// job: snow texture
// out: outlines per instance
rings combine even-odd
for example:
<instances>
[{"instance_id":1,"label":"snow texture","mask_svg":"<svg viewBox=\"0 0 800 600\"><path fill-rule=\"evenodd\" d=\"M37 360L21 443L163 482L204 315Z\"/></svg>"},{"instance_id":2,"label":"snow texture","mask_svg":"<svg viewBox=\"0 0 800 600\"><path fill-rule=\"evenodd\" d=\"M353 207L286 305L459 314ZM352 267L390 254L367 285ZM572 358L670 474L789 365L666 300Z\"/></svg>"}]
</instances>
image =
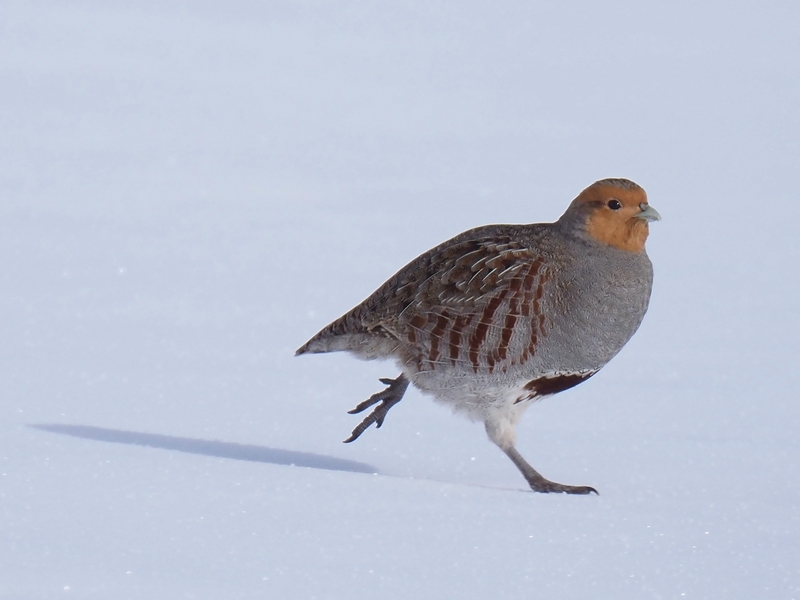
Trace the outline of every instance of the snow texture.
<instances>
[{"instance_id":1,"label":"snow texture","mask_svg":"<svg viewBox=\"0 0 800 600\"><path fill-rule=\"evenodd\" d=\"M800 153L800 4L793 2L521 2L257 0L7 1L0 4L0 352L0 599L476 598L507 599L800 599L800 364L800 251L796 185ZM390 363L362 363L344 355L292 357L298 345L366 296L409 259L464 229L486 223L554 221L582 188L602 177L629 177L644 186L664 221L652 225L649 251L657 276L650 311L635 338L606 369L586 383L529 409L518 431L520 450L542 474L559 482L598 487L599 498L534 494L481 428L411 390L378 431L370 429L354 445L341 444L361 418L345 413L397 374Z\"/></svg>"}]
</instances>

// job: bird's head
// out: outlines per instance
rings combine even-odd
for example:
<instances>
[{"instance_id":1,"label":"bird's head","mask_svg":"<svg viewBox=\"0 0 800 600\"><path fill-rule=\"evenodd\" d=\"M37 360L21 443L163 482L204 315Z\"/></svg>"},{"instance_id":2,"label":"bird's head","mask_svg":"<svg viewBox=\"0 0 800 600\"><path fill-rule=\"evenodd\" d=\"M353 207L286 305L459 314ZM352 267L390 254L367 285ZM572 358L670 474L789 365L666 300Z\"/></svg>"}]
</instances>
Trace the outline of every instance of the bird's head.
<instances>
[{"instance_id":1,"label":"bird's head","mask_svg":"<svg viewBox=\"0 0 800 600\"><path fill-rule=\"evenodd\" d=\"M605 179L596 182L584 190L575 198L559 221L579 228L595 241L627 251L643 252L649 231L648 222L661 219L659 213L649 205L645 191L635 183L626 179Z\"/></svg>"}]
</instances>

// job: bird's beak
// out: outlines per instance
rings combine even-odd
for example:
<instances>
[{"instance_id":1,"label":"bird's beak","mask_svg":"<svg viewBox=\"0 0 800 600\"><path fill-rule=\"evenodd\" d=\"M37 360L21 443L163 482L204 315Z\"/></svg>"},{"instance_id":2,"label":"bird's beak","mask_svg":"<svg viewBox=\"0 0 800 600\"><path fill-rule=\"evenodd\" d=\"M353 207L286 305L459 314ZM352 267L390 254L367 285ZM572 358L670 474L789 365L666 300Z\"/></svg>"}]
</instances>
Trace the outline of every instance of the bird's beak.
<instances>
[{"instance_id":1,"label":"bird's beak","mask_svg":"<svg viewBox=\"0 0 800 600\"><path fill-rule=\"evenodd\" d=\"M639 205L642 212L634 216L648 222L661 220L660 214L652 207L648 203L643 203Z\"/></svg>"}]
</instances>

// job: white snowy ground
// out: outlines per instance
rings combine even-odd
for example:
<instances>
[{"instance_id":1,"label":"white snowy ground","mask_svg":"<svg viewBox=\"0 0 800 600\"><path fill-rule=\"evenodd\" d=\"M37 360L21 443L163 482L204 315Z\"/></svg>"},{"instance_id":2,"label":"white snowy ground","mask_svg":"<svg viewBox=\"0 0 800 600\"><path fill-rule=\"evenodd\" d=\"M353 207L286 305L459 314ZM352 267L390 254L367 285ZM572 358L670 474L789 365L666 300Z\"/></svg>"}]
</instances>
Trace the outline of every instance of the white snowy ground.
<instances>
[{"instance_id":1,"label":"white snowy ground","mask_svg":"<svg viewBox=\"0 0 800 600\"><path fill-rule=\"evenodd\" d=\"M472 598L739 598L800 599L800 449L798 171L800 164L800 6L795 2L552 3L251 1L33 2L5 0L0 9L0 599ZM653 300L643 327L618 358L590 382L530 409L519 431L521 450L542 473L560 482L597 486L599 498L531 494L513 465L487 441L482 430L412 390L377 432L372 428L354 445L340 443L360 419L344 412L381 387L376 378L396 375L395 366L335 355L294 358L292 351L420 252L466 228L487 223L555 220L583 186L606 176L628 176L645 186L664 220L652 227L649 249L657 273Z\"/></svg>"}]
</instances>

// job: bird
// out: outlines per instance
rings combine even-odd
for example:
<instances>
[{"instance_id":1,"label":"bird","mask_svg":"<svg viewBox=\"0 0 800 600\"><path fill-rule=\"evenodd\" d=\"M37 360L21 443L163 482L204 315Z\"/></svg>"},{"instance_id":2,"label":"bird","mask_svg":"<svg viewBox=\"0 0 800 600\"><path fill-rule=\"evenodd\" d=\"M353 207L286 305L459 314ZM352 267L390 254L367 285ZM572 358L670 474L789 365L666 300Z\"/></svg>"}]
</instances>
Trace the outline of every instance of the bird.
<instances>
[{"instance_id":1,"label":"bird","mask_svg":"<svg viewBox=\"0 0 800 600\"><path fill-rule=\"evenodd\" d=\"M321 330L296 351L296 355L345 351L363 360L394 359L402 372L395 378L379 379L387 387L348 411L353 415L374 407L344 442L354 442L373 424L381 428L389 410L401 400L410 384L467 417L483 423L488 436L512 461L535 493L597 494L595 487L560 484L545 478L524 459L516 447L516 425L533 402L564 391L590 379L622 349L639 327L648 308L653 282L653 268L645 248L650 222L661 220L658 212L649 205L645 189L627 178L608 178L597 181L578 194L558 220L553 223L484 225L461 233L413 259L362 302Z\"/></svg>"}]
</instances>

